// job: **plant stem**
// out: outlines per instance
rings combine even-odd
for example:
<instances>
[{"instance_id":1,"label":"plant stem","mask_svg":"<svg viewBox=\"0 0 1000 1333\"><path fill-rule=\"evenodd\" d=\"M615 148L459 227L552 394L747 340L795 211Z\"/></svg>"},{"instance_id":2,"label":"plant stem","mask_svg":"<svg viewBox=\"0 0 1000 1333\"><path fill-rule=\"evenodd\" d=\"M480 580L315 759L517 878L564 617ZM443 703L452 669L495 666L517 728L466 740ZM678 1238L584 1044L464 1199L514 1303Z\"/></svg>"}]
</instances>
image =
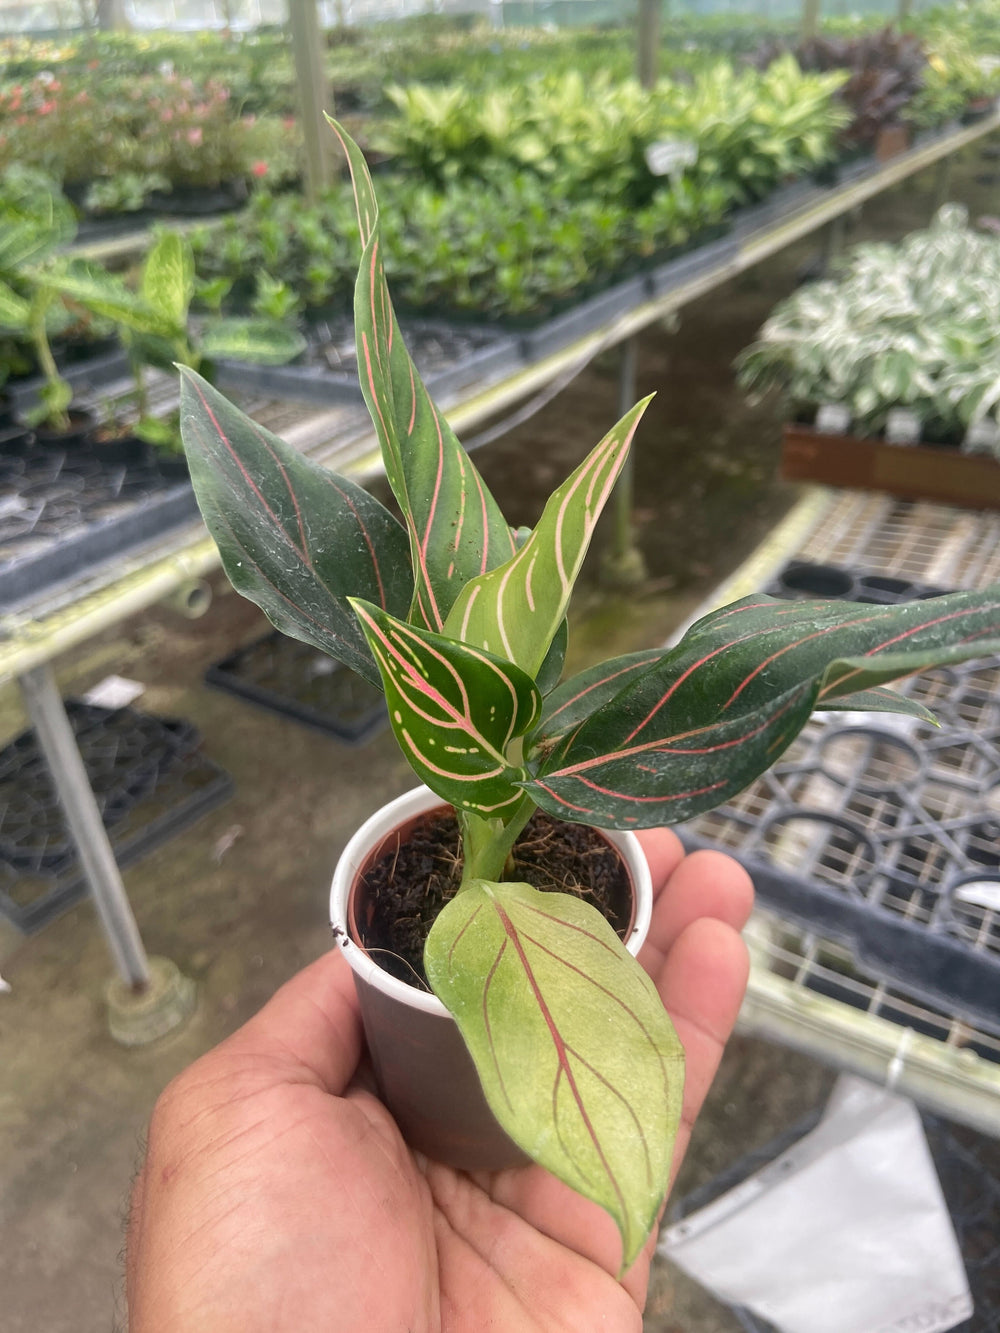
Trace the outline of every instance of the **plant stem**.
<instances>
[{"instance_id":1,"label":"plant stem","mask_svg":"<svg viewBox=\"0 0 1000 1333\"><path fill-rule=\"evenodd\" d=\"M32 341L42 370L48 385L54 390L66 385L59 373L46 332L46 320L47 312L54 295L43 288L33 302L30 325ZM50 423L57 431L69 430L70 420L67 411L63 409L50 414Z\"/></svg>"},{"instance_id":2,"label":"plant stem","mask_svg":"<svg viewBox=\"0 0 1000 1333\"><path fill-rule=\"evenodd\" d=\"M525 792L512 815L506 822L498 820L484 820L465 812L459 811L463 845L463 861L462 888L474 880L498 881L501 877L508 858L516 841L537 808L533 800Z\"/></svg>"}]
</instances>

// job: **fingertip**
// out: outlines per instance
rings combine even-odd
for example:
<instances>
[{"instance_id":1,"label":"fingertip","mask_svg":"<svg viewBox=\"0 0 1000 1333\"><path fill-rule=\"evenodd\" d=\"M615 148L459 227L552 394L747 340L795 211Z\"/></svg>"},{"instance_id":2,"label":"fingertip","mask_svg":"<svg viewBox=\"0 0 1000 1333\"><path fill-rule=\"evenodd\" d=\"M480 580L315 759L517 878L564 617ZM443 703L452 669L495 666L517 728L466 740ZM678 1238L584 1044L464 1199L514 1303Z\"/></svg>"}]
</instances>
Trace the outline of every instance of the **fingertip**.
<instances>
[{"instance_id":1,"label":"fingertip","mask_svg":"<svg viewBox=\"0 0 1000 1333\"><path fill-rule=\"evenodd\" d=\"M745 867L725 852L713 849L700 849L688 854L679 870L686 883L700 883L705 896L717 910L705 911L703 915L714 916L741 930L753 910L755 892L752 879Z\"/></svg>"}]
</instances>

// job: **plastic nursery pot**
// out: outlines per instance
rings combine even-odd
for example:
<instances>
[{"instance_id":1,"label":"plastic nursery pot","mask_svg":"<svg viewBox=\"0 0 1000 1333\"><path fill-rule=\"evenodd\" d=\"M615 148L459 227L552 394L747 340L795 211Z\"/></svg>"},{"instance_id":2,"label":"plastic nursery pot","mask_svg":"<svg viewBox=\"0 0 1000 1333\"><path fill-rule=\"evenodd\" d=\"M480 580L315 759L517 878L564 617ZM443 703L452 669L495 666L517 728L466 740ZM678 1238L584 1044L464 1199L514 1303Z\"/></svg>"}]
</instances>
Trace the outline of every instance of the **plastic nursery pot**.
<instances>
[{"instance_id":1,"label":"plastic nursery pot","mask_svg":"<svg viewBox=\"0 0 1000 1333\"><path fill-rule=\"evenodd\" d=\"M331 892L331 919L337 941L354 974L370 1054L381 1095L411 1147L442 1163L464 1170L494 1170L528 1163L528 1158L497 1123L483 1095L475 1068L454 1020L437 997L387 974L360 945L354 923L359 915L360 875L427 813L448 807L427 787L420 787L389 803L364 823L347 845L336 867ZM636 954L647 936L652 908L652 891L647 862L635 834L601 830L601 834L619 853L631 878L633 910L625 941L629 953Z\"/></svg>"},{"instance_id":2,"label":"plastic nursery pot","mask_svg":"<svg viewBox=\"0 0 1000 1333\"><path fill-rule=\"evenodd\" d=\"M141 465L148 463L152 455L152 447L145 441L136 436L128 434L103 438L99 428L88 432L87 442L97 457L108 464Z\"/></svg>"},{"instance_id":3,"label":"plastic nursery pot","mask_svg":"<svg viewBox=\"0 0 1000 1333\"><path fill-rule=\"evenodd\" d=\"M95 424L95 418L91 413L81 409L72 409L68 414L70 424L67 430L60 430L44 425L37 426L34 431L36 442L41 445L50 447L77 446L83 444Z\"/></svg>"}]
</instances>

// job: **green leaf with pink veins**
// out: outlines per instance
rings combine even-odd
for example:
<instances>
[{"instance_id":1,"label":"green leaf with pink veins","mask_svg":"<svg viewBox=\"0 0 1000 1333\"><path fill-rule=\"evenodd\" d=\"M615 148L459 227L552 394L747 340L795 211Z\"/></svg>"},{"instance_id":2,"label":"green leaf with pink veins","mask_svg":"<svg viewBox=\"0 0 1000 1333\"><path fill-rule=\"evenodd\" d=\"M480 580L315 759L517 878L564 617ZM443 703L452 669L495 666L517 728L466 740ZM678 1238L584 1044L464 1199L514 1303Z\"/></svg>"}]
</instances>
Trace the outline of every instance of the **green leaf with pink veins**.
<instances>
[{"instance_id":1,"label":"green leaf with pink veins","mask_svg":"<svg viewBox=\"0 0 1000 1333\"><path fill-rule=\"evenodd\" d=\"M444 627L445 634L508 659L535 677L566 611L571 594L598 519L624 463L633 435L651 395L628 412L550 498L536 527L515 555L505 564L467 583L453 606Z\"/></svg>"},{"instance_id":2,"label":"green leaf with pink veins","mask_svg":"<svg viewBox=\"0 0 1000 1333\"><path fill-rule=\"evenodd\" d=\"M540 892L526 884L475 880L457 894L437 917L427 939L424 960L429 983L455 1019L472 1056L489 1105L506 1132L535 1161L606 1210L618 1225L623 1244L622 1271L633 1263L654 1224L667 1189L683 1094L683 1050L652 982L596 907L564 893Z\"/></svg>"},{"instance_id":3,"label":"green leaf with pink veins","mask_svg":"<svg viewBox=\"0 0 1000 1333\"><path fill-rule=\"evenodd\" d=\"M532 679L512 664L438 634L406 624L367 602L352 599L352 605L380 671L392 726L404 755L419 777L444 800L483 819L507 819L524 800L517 784L529 777L518 756L512 757L513 744L533 726L540 712L541 698Z\"/></svg>"},{"instance_id":4,"label":"green leaf with pink veins","mask_svg":"<svg viewBox=\"0 0 1000 1333\"><path fill-rule=\"evenodd\" d=\"M430 397L406 349L391 302L385 277L377 206L369 173L360 150L335 122L331 122L350 165L364 250L355 287L355 324L359 378L381 448L387 476L408 526L415 583L409 621L435 631L441 630L458 593L469 580L509 560L515 548L509 526L468 455Z\"/></svg>"}]
</instances>

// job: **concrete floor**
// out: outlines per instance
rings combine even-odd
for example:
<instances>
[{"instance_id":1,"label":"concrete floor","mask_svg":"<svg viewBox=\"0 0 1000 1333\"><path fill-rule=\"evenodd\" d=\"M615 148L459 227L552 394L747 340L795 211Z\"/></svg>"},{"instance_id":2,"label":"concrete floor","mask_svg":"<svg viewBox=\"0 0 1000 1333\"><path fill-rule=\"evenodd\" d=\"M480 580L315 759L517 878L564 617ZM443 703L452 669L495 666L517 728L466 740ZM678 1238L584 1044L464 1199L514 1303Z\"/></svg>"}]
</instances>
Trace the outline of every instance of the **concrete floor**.
<instances>
[{"instance_id":1,"label":"concrete floor","mask_svg":"<svg viewBox=\"0 0 1000 1333\"><path fill-rule=\"evenodd\" d=\"M202 686L201 675L234 643L253 639L262 627L256 611L218 582L214 606L203 620L188 623L158 609L126 625L123 632L91 643L59 672L65 694L79 693L113 670L147 686L139 706L158 715L188 717L203 731L205 752L239 778L234 798L125 874L126 886L148 951L174 960L198 985L198 1010L183 1030L147 1048L123 1049L109 1038L102 990L113 971L94 912L86 901L28 939L6 928L0 938L0 968L12 991L0 996L0 1319L5 1333L97 1333L123 1323L120 1282L124 1209L147 1118L159 1091L174 1074L254 1012L282 981L328 946L327 890L334 859L360 819L384 800L413 784L389 731L358 751ZM681 1188L690 1188L818 1102L832 1076L810 1063L745 1039L734 1044L692 1150ZM656 1275L647 1330L736 1328L724 1311L709 1314L665 1269ZM751 1125L743 1111L750 1104L757 1108ZM700 1314L697 1325L686 1322L691 1308Z\"/></svg>"},{"instance_id":2,"label":"concrete floor","mask_svg":"<svg viewBox=\"0 0 1000 1333\"><path fill-rule=\"evenodd\" d=\"M205 752L235 776L234 798L126 873L125 883L148 951L172 959L198 984L198 1011L183 1030L147 1048L127 1050L115 1045L108 1034L102 994L112 968L94 913L86 901L29 939L0 926L0 969L12 990L0 996L0 1325L5 1333L100 1333L123 1324L120 1284L123 1212L146 1121L156 1096L171 1076L253 1013L283 980L329 945L326 891L337 854L360 819L414 782L388 731L358 751L203 686L204 668L263 630L257 611L218 583L213 606L204 618L190 623L158 607L57 663L64 694L79 693L112 672L137 679L147 688L137 706L155 714L191 719L203 733ZM833 1081L830 1070L752 1039L734 1040L695 1136L679 1190L691 1189L819 1104ZM645 1333L734 1333L735 1320L663 1265L654 1276ZM680 596L595 612L595 623L644 638L605 649L616 652L658 640L689 609L694 593L690 585ZM926 217L930 181L880 203L881 232L897 235ZM803 253L787 255L777 290L764 269L746 280L765 312ZM23 727L14 690L0 695L0 743ZM718 537L706 579L740 557ZM615 381L607 375L605 412L612 420ZM722 298L715 321L730 324L734 308ZM587 427L595 418L588 399Z\"/></svg>"}]
</instances>

